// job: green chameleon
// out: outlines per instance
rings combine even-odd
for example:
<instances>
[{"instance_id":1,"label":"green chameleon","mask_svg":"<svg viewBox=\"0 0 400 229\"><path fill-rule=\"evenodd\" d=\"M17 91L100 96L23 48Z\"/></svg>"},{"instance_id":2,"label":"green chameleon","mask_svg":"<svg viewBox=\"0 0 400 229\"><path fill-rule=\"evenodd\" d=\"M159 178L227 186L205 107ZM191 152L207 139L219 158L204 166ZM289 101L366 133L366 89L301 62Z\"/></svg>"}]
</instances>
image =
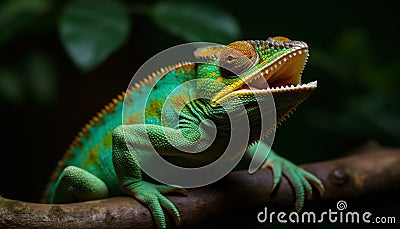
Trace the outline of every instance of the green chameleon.
<instances>
[{"instance_id":1,"label":"green chameleon","mask_svg":"<svg viewBox=\"0 0 400 229\"><path fill-rule=\"evenodd\" d=\"M261 139L284 120L287 116L317 88L316 82L301 85L301 74L308 57L308 46L304 42L290 40L284 37L275 37L264 40L237 41L229 44L225 50L220 46L212 46L198 49L194 54L197 58L210 61L206 63L182 63L160 69L149 77L120 95L107 105L82 129L58 164L45 192L43 200L49 203L65 203L91 200L124 195L132 196L150 209L158 228L167 228L163 208L174 218L177 225L180 221L180 214L176 207L163 195L169 193L178 193L185 194L186 190L180 186L160 184L143 174L138 162L152 147L165 159L174 164L186 167L199 167L209 164L222 155L229 142L231 127L229 114L234 114L238 121L248 116L250 131L246 147L237 151L246 151L246 155L255 155L257 147L269 152L270 148ZM300 211L306 198L312 195L312 184L316 187L321 195L324 191L323 185L317 177L271 151L263 163L263 168L271 168L274 174L273 190L280 181L283 174L288 178L296 193L296 210ZM276 123L263 132L260 127L260 104L270 100L272 94L276 109ZM169 102L168 112L179 118L175 125L167 126L162 117L162 107ZM194 79L202 79L194 84L170 93L179 86ZM210 119L217 131L213 137L207 130ZM186 153L184 147L198 150L202 153ZM129 115L123 115L123 109L127 110ZM147 100L143 98L143 94L149 95ZM173 98L167 99L169 94L173 94Z\"/></svg>"}]
</instances>

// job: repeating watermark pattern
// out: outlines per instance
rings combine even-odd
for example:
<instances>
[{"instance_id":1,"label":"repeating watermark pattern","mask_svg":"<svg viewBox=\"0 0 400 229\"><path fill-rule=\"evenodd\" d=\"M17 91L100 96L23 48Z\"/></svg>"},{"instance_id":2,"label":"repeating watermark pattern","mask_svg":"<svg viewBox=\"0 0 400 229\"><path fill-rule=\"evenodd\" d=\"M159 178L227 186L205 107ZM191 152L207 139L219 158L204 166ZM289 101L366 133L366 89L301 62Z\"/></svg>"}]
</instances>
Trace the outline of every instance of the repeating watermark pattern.
<instances>
[{"instance_id":1,"label":"repeating watermark pattern","mask_svg":"<svg viewBox=\"0 0 400 229\"><path fill-rule=\"evenodd\" d=\"M328 209L328 211L318 212L319 213L314 212L306 211L298 213L299 212L279 212L271 211L269 212L267 207L264 207L263 211L260 211L257 215L257 219L259 223L356 223L389 224L396 224L396 216L373 216L372 212L366 211L361 212L357 211L345 211L347 208L347 203L343 200L339 200L336 205L337 210Z\"/></svg>"}]
</instances>

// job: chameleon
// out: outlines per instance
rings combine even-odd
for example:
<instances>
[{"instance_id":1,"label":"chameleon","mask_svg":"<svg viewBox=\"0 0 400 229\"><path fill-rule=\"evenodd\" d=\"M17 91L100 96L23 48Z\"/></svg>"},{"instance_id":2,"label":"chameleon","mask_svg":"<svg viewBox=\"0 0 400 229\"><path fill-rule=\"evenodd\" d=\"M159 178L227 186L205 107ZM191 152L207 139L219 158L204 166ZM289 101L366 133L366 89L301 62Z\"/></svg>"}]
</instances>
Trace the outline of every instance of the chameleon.
<instances>
[{"instance_id":1,"label":"chameleon","mask_svg":"<svg viewBox=\"0 0 400 229\"><path fill-rule=\"evenodd\" d=\"M236 149L250 156L256 153L257 148L271 153L262 158L262 168L271 168L273 175L273 184L271 192L276 188L283 176L287 177L294 189L296 210L300 211L304 204L306 198L312 197L313 185L322 196L324 189L322 182L314 175L275 153L263 140L269 134L271 129L280 125L317 87L316 81L301 84L301 76L309 55L308 45L304 42L278 36L260 40L243 40L230 43L227 50L218 45L200 48L194 52L195 56L205 61L201 63L186 62L164 67L120 94L96 114L80 131L56 166L44 193L42 202L53 203L66 203L92 200L118 196L131 196L148 207L158 228L166 228L165 209L178 226L180 222L180 213L173 203L164 196L171 193L186 195L187 190L181 186L164 184L153 180L142 171L138 161L152 148L165 159L180 166L191 167L204 166L220 157L229 142L230 126L229 114L234 113L238 118L249 117L249 138L244 148ZM276 109L276 120L265 130L260 129L260 104L271 99L272 94ZM174 125L167 126L162 117L162 110L165 103L169 103L169 112L179 118ZM197 79L202 81L174 92L174 99L167 99L168 95L181 84ZM214 137L207 130L211 119L216 130ZM199 150L200 153L187 153L184 147ZM129 109L129 115L122 115L123 109ZM143 94L148 94L147 100L143 99Z\"/></svg>"}]
</instances>

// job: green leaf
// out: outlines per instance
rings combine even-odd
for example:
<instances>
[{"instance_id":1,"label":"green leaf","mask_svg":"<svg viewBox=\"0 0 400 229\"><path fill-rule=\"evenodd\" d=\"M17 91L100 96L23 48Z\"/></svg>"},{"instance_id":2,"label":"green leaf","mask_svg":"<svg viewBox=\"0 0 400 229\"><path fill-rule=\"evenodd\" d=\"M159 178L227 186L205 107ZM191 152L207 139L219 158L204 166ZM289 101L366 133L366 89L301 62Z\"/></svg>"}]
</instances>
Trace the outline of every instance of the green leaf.
<instances>
[{"instance_id":1,"label":"green leaf","mask_svg":"<svg viewBox=\"0 0 400 229\"><path fill-rule=\"evenodd\" d=\"M124 44L129 34L129 30L130 26L128 14L121 5L117 2L109 0L73 0L65 8L62 14L59 27L60 31L61 41L74 63L82 70L87 71L91 70L103 62L107 57Z\"/></svg>"},{"instance_id":2,"label":"green leaf","mask_svg":"<svg viewBox=\"0 0 400 229\"><path fill-rule=\"evenodd\" d=\"M189 2L158 2L152 9L150 14L154 21L162 28L170 32L171 33L181 37L187 41L208 41L222 43L227 43L236 39L239 37L240 31L239 26L235 18L226 12L215 7L211 4L205 4Z\"/></svg>"}]
</instances>

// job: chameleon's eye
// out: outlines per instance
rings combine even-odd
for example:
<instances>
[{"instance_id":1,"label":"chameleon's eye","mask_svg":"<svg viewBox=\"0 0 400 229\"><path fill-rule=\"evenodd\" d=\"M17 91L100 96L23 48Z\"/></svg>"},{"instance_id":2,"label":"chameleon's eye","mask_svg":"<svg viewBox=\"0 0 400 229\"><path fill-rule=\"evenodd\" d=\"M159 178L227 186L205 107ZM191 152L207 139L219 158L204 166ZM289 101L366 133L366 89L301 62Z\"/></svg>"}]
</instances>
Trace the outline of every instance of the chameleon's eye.
<instances>
[{"instance_id":1,"label":"chameleon's eye","mask_svg":"<svg viewBox=\"0 0 400 229\"><path fill-rule=\"evenodd\" d=\"M224 69L222 72L225 77L231 78L236 77L242 73L248 70L255 65L258 59L258 55L254 47L250 43L243 41L237 41L227 45L227 48L223 49L220 56L220 66Z\"/></svg>"}]
</instances>

